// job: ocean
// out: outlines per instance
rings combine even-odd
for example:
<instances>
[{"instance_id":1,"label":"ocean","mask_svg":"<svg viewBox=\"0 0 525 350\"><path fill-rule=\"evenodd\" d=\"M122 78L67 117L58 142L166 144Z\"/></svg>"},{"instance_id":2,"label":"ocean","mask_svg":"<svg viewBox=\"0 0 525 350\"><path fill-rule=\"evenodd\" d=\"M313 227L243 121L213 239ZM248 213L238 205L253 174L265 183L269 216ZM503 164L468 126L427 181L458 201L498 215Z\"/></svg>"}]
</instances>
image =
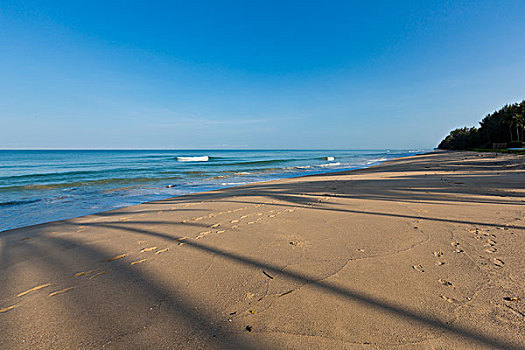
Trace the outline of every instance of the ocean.
<instances>
[{"instance_id":1,"label":"ocean","mask_svg":"<svg viewBox=\"0 0 525 350\"><path fill-rule=\"evenodd\" d=\"M426 150L219 150L0 150L0 231L58 220L72 218L170 197L263 181L312 174L361 168L373 165L389 159L422 153Z\"/></svg>"}]
</instances>

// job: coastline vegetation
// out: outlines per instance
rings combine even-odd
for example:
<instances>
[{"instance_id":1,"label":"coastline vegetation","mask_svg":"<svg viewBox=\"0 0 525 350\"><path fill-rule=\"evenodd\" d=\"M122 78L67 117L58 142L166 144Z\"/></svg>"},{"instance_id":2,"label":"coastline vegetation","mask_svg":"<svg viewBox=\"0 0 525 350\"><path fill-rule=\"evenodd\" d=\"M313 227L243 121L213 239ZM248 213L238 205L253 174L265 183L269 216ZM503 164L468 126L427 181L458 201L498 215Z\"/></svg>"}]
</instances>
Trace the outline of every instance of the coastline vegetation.
<instances>
[{"instance_id":1,"label":"coastline vegetation","mask_svg":"<svg viewBox=\"0 0 525 350\"><path fill-rule=\"evenodd\" d=\"M452 130L448 136L439 144L438 149L457 150L496 151L508 151L514 153L506 148L523 148L525 145L525 99L521 102L507 105L483 118L480 122L480 126L469 128L465 127Z\"/></svg>"}]
</instances>

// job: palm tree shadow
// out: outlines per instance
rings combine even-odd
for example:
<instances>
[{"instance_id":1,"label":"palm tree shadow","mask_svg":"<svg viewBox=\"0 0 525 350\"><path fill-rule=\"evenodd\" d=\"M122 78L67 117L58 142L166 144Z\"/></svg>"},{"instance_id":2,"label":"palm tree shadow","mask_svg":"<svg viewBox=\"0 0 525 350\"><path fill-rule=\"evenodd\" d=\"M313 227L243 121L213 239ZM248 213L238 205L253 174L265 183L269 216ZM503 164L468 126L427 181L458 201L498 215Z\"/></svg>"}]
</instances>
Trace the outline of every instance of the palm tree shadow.
<instances>
[{"instance_id":1,"label":"palm tree shadow","mask_svg":"<svg viewBox=\"0 0 525 350\"><path fill-rule=\"evenodd\" d=\"M137 328L137 320L142 316L145 321L144 329L151 325L148 319L155 319L154 311L161 312L166 322L164 328L170 328L169 324L175 325L186 324L187 334L164 334L165 337L174 341L170 346L178 346L182 348L190 346L211 348L256 350L267 348L261 344L255 344L253 340L239 333L233 334L230 328L224 326L224 321L205 311L197 309L196 305L190 303L177 287L167 287L139 269L132 268L128 263L117 260L107 263L108 254L92 246L78 243L72 240L54 236L41 242L41 247L31 244L25 244L22 248L26 255L34 256L38 263L38 271L45 275L49 274L65 276L60 284L69 285L67 276L73 279L74 292L68 292L67 301L61 301L63 296L52 299L61 304L60 309L67 311L72 321L90 325L88 333L80 336L82 346L99 347L101 339L106 342L105 347L113 341L122 339L142 330ZM93 261L99 261L98 268L109 273L94 280L110 287L99 290L89 285L89 277L74 277L69 263L73 259L80 261L84 260L93 268ZM14 344L9 335L16 334L16 329L8 323L2 322L0 329L5 335L3 341L9 344ZM12 259L17 261L17 255L22 255L20 250L9 253L9 248L1 255L3 263ZM136 343L142 338L134 337L134 347L147 348L154 346L145 339L141 345ZM102 298L115 299L114 305L106 303L101 307ZM75 333L86 328L75 327ZM6 264L2 264L3 271L8 268ZM146 312L150 312L149 316L143 317ZM35 322L46 322L46 320L38 320Z\"/></svg>"},{"instance_id":2,"label":"palm tree shadow","mask_svg":"<svg viewBox=\"0 0 525 350\"><path fill-rule=\"evenodd\" d=\"M523 347L504 340L491 337L475 330L460 326L456 326L440 320L432 316L416 312L405 308L401 305L385 302L377 298L325 281L317 279L306 274L290 271L283 271L282 267L246 256L220 249L191 240L193 241L186 241L187 246L199 251L214 255L220 256L235 263L263 270L289 279L300 283L304 285L308 284L338 297L360 303L370 308L379 310L410 321L414 321L424 326L428 326L440 331L444 331L460 337L489 347L513 350L523 349ZM114 225L109 225L109 227L118 230L125 230L129 232L165 239L171 242L180 236L172 236L148 230Z\"/></svg>"}]
</instances>

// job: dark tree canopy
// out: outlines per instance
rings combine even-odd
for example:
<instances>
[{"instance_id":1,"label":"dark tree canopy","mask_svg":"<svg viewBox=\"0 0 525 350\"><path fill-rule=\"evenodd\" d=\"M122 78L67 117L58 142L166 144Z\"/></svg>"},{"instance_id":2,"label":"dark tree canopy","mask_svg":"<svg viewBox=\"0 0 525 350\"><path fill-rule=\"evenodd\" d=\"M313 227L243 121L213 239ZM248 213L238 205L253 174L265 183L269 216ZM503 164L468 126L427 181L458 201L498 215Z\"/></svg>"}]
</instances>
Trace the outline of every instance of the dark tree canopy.
<instances>
[{"instance_id":1,"label":"dark tree canopy","mask_svg":"<svg viewBox=\"0 0 525 350\"><path fill-rule=\"evenodd\" d=\"M505 147L523 147L525 139L525 99L519 103L515 103L511 105L506 105L502 108L488 115L481 120L479 129L475 127L469 128L466 127L453 130L438 146L439 149L464 150L478 148L490 149L494 148L498 145L505 145Z\"/></svg>"}]
</instances>

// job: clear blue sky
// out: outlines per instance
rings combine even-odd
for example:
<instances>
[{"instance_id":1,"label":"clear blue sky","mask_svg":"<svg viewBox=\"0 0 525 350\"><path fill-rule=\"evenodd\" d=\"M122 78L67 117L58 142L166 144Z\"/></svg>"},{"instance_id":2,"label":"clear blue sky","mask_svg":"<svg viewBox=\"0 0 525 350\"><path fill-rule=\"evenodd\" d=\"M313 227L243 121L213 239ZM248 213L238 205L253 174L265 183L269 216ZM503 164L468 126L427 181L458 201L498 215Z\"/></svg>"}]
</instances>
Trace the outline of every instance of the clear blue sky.
<instances>
[{"instance_id":1,"label":"clear blue sky","mask_svg":"<svg viewBox=\"0 0 525 350\"><path fill-rule=\"evenodd\" d=\"M525 98L525 1L250 1L17 1L1 0L0 5L0 148L411 148L432 148L454 127L475 125L482 117L505 104Z\"/></svg>"}]
</instances>

